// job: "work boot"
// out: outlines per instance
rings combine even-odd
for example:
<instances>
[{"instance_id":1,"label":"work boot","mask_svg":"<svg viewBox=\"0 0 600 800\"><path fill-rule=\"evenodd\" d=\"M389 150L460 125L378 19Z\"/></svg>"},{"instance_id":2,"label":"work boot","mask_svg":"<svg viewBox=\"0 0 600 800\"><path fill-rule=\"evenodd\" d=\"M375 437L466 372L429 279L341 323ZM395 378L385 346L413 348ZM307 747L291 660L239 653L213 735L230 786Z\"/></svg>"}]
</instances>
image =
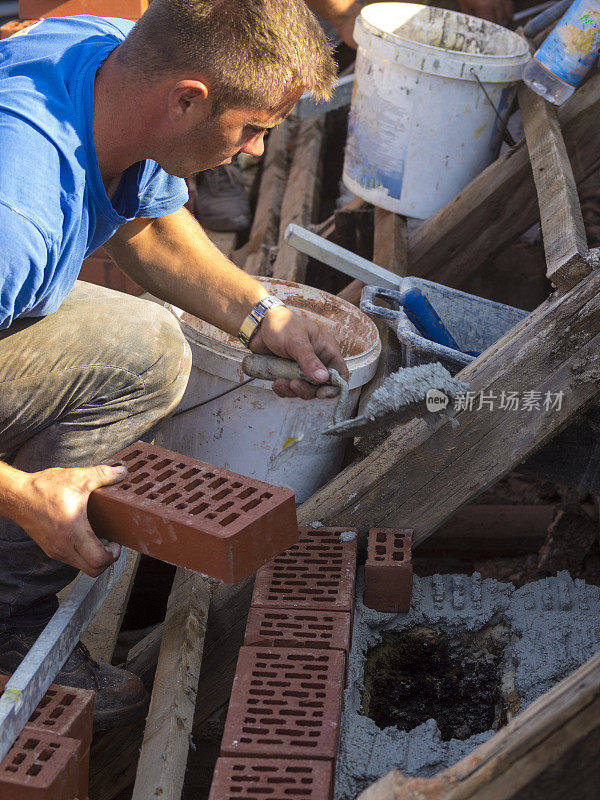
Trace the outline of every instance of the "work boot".
<instances>
[{"instance_id":1,"label":"work boot","mask_svg":"<svg viewBox=\"0 0 600 800\"><path fill-rule=\"evenodd\" d=\"M211 230L233 232L247 229L251 222L251 215L249 203L245 188L242 180L240 168L234 164L227 164L212 170L208 170L200 173L196 177L196 217L202 226Z\"/></svg>"},{"instance_id":2,"label":"work boot","mask_svg":"<svg viewBox=\"0 0 600 800\"><path fill-rule=\"evenodd\" d=\"M132 673L105 663L96 663L83 643L79 642L53 681L54 683L75 688L95 690L94 715L94 730L104 730L126 726L144 718L147 711L149 698L140 679ZM0 673L11 675L17 668L37 639L37 634L21 633L0 633Z\"/></svg>"}]
</instances>

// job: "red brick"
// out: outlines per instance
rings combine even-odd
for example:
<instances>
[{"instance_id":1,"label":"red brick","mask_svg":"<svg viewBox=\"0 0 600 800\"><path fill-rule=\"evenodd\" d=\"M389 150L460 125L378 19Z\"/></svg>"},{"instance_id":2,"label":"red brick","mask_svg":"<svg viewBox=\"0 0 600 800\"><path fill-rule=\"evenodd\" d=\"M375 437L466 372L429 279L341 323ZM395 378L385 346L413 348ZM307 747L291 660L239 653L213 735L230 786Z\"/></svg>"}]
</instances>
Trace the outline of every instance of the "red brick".
<instances>
[{"instance_id":1,"label":"red brick","mask_svg":"<svg viewBox=\"0 0 600 800\"><path fill-rule=\"evenodd\" d=\"M94 692L90 690L78 689L52 684L47 691L28 721L27 726L34 729L80 740L82 744L81 756L89 748L92 738L92 732L94 697ZM0 693L3 692L10 676L0 675Z\"/></svg>"},{"instance_id":2,"label":"red brick","mask_svg":"<svg viewBox=\"0 0 600 800\"><path fill-rule=\"evenodd\" d=\"M290 648L264 648L254 646L241 648L238 660L220 754L229 756L302 758L333 761L337 754L345 672L345 654L338 650Z\"/></svg>"},{"instance_id":3,"label":"red brick","mask_svg":"<svg viewBox=\"0 0 600 800\"><path fill-rule=\"evenodd\" d=\"M252 759L221 757L217 762L210 791L209 800L258 800L262 798L270 800L331 800L333 789L333 772L332 765L324 761L277 759Z\"/></svg>"},{"instance_id":4,"label":"red brick","mask_svg":"<svg viewBox=\"0 0 600 800\"><path fill-rule=\"evenodd\" d=\"M354 605L354 593L356 566L356 539L349 542L340 542L340 534L349 528L320 528L302 527L300 531L300 541L264 566L257 574L252 601L254 607L340 611L352 612Z\"/></svg>"},{"instance_id":5,"label":"red brick","mask_svg":"<svg viewBox=\"0 0 600 800\"><path fill-rule=\"evenodd\" d=\"M298 539L298 529L293 492L216 467L153 445L138 442L119 453L106 463L125 463L130 473L123 482L93 491L88 503L88 518L98 535L159 559L200 572L229 583L238 582Z\"/></svg>"},{"instance_id":6,"label":"red brick","mask_svg":"<svg viewBox=\"0 0 600 800\"><path fill-rule=\"evenodd\" d=\"M87 797L89 772L89 751L92 738L93 724L94 691L79 689L52 684L27 722L26 730L47 732L77 740L80 744L77 755L79 767L78 793L80 797ZM0 695L4 690L10 676L0 675Z\"/></svg>"},{"instance_id":7,"label":"red brick","mask_svg":"<svg viewBox=\"0 0 600 800\"><path fill-rule=\"evenodd\" d=\"M409 612L412 591L413 573L411 553L412 541L412 530L402 529L371 529L368 536L367 559L365 566L365 583L364 602L366 606L381 612Z\"/></svg>"},{"instance_id":8,"label":"red brick","mask_svg":"<svg viewBox=\"0 0 600 800\"><path fill-rule=\"evenodd\" d=\"M19 0L19 19L29 19L35 17L67 16L71 15L88 14L98 16L116 17L137 20L148 7L148 0L65 0L61 3L57 0Z\"/></svg>"},{"instance_id":9,"label":"red brick","mask_svg":"<svg viewBox=\"0 0 600 800\"><path fill-rule=\"evenodd\" d=\"M38 21L38 19L22 19L20 20L11 20L0 27L0 39L4 39L9 37L28 27Z\"/></svg>"},{"instance_id":10,"label":"red brick","mask_svg":"<svg viewBox=\"0 0 600 800\"><path fill-rule=\"evenodd\" d=\"M350 647L351 633L351 612L335 612L288 609L275 609L251 607L248 617L244 645L260 645L264 647L302 647L336 649L348 652Z\"/></svg>"},{"instance_id":11,"label":"red brick","mask_svg":"<svg viewBox=\"0 0 600 800\"><path fill-rule=\"evenodd\" d=\"M144 290L126 275L115 263L101 247L84 260L79 275L80 280L136 296L143 294Z\"/></svg>"},{"instance_id":12,"label":"red brick","mask_svg":"<svg viewBox=\"0 0 600 800\"><path fill-rule=\"evenodd\" d=\"M78 794L78 767L77 754L80 743L76 740L26 728L21 734L5 758L0 764L0 800L73 800Z\"/></svg>"}]
</instances>

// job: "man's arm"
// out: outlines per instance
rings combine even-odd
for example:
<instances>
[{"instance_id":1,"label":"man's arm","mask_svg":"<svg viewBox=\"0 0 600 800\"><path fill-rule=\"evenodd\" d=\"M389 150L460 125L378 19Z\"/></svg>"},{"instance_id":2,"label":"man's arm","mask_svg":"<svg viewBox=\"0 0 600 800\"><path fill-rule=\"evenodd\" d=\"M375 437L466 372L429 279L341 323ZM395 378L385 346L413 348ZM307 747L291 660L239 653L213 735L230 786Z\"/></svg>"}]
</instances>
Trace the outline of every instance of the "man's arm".
<instances>
[{"instance_id":1,"label":"man's arm","mask_svg":"<svg viewBox=\"0 0 600 800\"><path fill-rule=\"evenodd\" d=\"M144 219L135 220L123 226L105 246L120 268L141 286L153 294L235 336L242 322L253 306L269 293L261 283L238 268L216 248L190 213L184 208L172 214L152 220ZM269 310L251 343L253 352L272 353L298 361L306 376L318 383L328 381L327 367L333 367L347 378L347 369L335 340L317 321L308 319L284 307L277 307ZM315 396L315 389L303 381L276 381L273 389L282 396L298 396L308 399ZM331 387L324 387L316 392L320 396L331 395Z\"/></svg>"}]
</instances>

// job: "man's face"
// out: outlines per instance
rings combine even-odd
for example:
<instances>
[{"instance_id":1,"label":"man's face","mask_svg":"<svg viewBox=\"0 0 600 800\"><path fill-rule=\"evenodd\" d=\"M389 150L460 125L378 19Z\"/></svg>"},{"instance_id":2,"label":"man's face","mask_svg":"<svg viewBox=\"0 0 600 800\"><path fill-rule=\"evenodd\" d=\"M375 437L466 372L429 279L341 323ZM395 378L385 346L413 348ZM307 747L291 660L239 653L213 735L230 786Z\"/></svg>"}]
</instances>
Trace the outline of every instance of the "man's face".
<instances>
[{"instance_id":1,"label":"man's face","mask_svg":"<svg viewBox=\"0 0 600 800\"><path fill-rule=\"evenodd\" d=\"M264 151L264 137L266 132L280 124L291 111L302 93L298 90L285 96L281 103L275 109L265 111L241 107L230 108L217 115L211 115L175 137L159 163L167 171L180 177L188 177L198 172L230 163L241 152L260 157Z\"/></svg>"}]
</instances>

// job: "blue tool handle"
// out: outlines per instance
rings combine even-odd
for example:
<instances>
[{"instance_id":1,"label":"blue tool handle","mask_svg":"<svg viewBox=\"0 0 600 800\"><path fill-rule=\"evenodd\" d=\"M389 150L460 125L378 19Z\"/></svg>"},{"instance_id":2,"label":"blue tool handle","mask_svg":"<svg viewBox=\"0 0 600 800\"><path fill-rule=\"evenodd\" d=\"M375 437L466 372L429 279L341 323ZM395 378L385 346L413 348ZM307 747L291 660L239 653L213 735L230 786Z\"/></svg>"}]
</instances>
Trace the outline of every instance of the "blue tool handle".
<instances>
[{"instance_id":1,"label":"blue tool handle","mask_svg":"<svg viewBox=\"0 0 600 800\"><path fill-rule=\"evenodd\" d=\"M458 345L429 301L417 287L404 291L399 300L406 314L421 335L437 343L456 350L460 350Z\"/></svg>"}]
</instances>

